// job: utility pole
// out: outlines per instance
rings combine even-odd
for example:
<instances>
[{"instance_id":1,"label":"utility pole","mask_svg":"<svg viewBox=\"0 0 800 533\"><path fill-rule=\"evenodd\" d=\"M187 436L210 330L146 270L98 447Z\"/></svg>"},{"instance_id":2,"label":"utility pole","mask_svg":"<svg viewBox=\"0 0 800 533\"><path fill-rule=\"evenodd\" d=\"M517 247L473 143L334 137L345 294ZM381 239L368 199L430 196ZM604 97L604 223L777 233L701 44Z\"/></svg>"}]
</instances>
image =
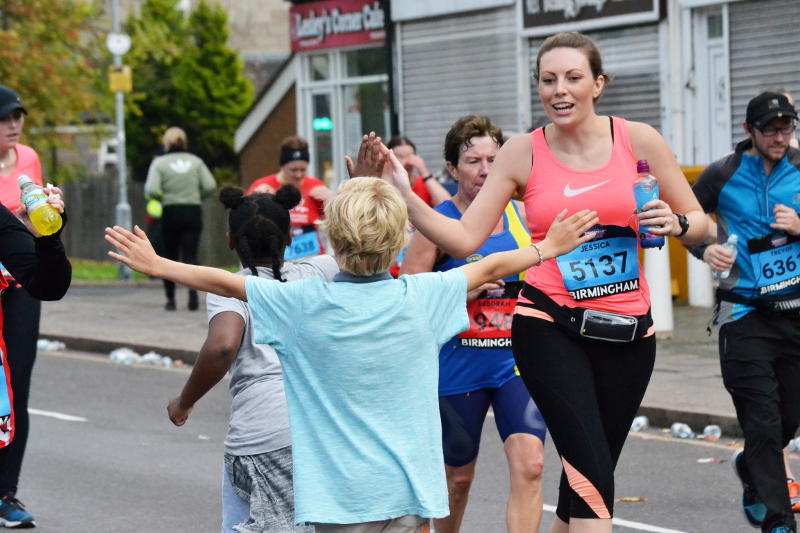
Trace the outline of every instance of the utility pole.
<instances>
[{"instance_id":1,"label":"utility pole","mask_svg":"<svg viewBox=\"0 0 800 533\"><path fill-rule=\"evenodd\" d=\"M116 225L131 230L131 209L127 196L127 184L126 141L124 117L124 95L125 89L130 90L130 74L127 70L127 85L125 82L125 70L122 65L122 57L130 48L130 37L120 31L119 0L112 0L112 31L107 38L107 45L109 50L113 55L113 65L110 76L112 89L115 93L116 111L116 125L118 184L119 195L116 207ZM131 270L126 265L120 264L119 271L119 280L131 280ZM114 83L114 75L123 80L122 84Z\"/></svg>"}]
</instances>

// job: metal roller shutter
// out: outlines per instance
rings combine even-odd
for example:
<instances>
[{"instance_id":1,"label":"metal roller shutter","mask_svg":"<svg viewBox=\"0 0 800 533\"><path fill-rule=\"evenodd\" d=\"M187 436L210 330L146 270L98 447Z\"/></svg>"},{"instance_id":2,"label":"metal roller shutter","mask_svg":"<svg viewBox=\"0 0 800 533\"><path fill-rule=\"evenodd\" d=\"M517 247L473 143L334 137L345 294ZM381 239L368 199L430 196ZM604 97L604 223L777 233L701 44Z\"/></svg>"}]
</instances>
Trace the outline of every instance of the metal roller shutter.
<instances>
[{"instance_id":1,"label":"metal roller shutter","mask_svg":"<svg viewBox=\"0 0 800 533\"><path fill-rule=\"evenodd\" d=\"M620 116L629 120L647 123L660 131L661 125L660 73L659 52L659 33L657 24L587 33L599 46L603 58L604 68L612 78L612 82L605 87L596 109L599 114ZM532 77L532 128L548 123L538 95L536 84ZM544 39L531 39L530 44L530 70L532 74L535 70L538 51Z\"/></svg>"},{"instance_id":2,"label":"metal roller shutter","mask_svg":"<svg viewBox=\"0 0 800 533\"><path fill-rule=\"evenodd\" d=\"M800 26L800 3L796 0L760 0L729 3L729 25L731 93L732 143L736 143L745 137L741 125L744 121L747 102L765 88L774 87L784 88L792 94L796 101L800 99L800 66L797 61L800 56L800 39L798 33Z\"/></svg>"},{"instance_id":3,"label":"metal roller shutter","mask_svg":"<svg viewBox=\"0 0 800 533\"><path fill-rule=\"evenodd\" d=\"M445 134L456 119L467 114L487 115L505 130L516 130L518 113L517 91L516 22L514 9L509 7L404 23L400 25L401 39L401 55L403 133L412 140L432 171L438 170L443 163L442 151Z\"/></svg>"}]
</instances>

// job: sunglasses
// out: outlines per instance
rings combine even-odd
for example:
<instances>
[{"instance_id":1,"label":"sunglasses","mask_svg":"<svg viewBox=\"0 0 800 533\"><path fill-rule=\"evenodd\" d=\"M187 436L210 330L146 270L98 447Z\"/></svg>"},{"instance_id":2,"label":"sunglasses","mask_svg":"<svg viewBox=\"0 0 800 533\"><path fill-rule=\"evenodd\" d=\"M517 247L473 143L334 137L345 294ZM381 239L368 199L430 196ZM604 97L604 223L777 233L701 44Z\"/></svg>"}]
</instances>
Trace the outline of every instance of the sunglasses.
<instances>
[{"instance_id":1,"label":"sunglasses","mask_svg":"<svg viewBox=\"0 0 800 533\"><path fill-rule=\"evenodd\" d=\"M0 122L9 122L13 120L16 121L20 121L24 113L21 109L15 109L15 110L1 117L0 118Z\"/></svg>"}]
</instances>

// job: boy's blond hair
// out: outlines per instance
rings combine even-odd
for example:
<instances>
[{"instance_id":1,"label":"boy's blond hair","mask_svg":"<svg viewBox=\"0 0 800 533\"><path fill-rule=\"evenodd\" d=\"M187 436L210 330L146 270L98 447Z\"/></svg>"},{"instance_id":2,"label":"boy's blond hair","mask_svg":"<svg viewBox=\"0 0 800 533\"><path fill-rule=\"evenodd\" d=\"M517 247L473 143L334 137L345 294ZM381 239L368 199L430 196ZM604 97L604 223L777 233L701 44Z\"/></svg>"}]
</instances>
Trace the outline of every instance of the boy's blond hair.
<instances>
[{"instance_id":1,"label":"boy's blond hair","mask_svg":"<svg viewBox=\"0 0 800 533\"><path fill-rule=\"evenodd\" d=\"M333 249L336 260L341 270L354 275L367 276L387 271L406 243L408 216L406 206L400 195L394 187L379 178L357 177L344 182L335 197L325 205L325 217L324 226Z\"/></svg>"}]
</instances>

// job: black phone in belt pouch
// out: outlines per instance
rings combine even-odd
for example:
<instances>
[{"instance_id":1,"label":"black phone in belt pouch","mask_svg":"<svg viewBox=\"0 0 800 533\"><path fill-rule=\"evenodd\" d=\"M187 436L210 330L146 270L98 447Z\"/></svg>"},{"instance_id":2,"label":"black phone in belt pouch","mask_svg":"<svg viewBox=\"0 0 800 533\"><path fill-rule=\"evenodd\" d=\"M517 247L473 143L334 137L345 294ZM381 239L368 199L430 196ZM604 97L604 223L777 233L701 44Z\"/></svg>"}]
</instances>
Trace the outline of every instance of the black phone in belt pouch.
<instances>
[{"instance_id":1,"label":"black phone in belt pouch","mask_svg":"<svg viewBox=\"0 0 800 533\"><path fill-rule=\"evenodd\" d=\"M638 320L636 317L589 309L585 309L583 313L580 334L586 338L616 342L629 342L633 341L637 330Z\"/></svg>"}]
</instances>

